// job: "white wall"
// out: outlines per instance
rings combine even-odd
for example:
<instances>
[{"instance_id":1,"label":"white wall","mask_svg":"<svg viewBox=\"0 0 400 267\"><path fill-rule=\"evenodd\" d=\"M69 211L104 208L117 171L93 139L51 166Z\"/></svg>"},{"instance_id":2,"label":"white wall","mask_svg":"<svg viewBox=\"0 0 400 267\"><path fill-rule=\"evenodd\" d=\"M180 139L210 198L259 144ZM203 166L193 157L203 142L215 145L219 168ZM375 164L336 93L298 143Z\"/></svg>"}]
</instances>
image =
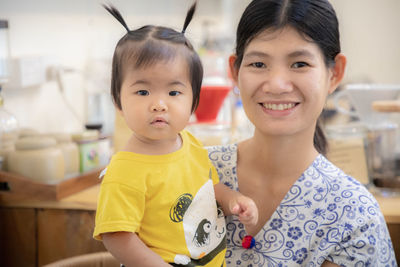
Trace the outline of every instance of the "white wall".
<instances>
[{"instance_id":1,"label":"white wall","mask_svg":"<svg viewBox=\"0 0 400 267\"><path fill-rule=\"evenodd\" d=\"M11 50L12 56L35 54L50 56L55 60L59 61L66 65L77 66L83 66L89 58L98 57L109 57L117 41L125 32L122 26L101 6L102 1L107 3L110 1L82 0L37 0L33 1L23 0L1 0L0 5L0 18L9 19ZM126 0L116 0L111 1L121 12L130 28L136 28L145 24L160 24L172 27L179 30L182 26L186 11L192 2L188 0L140 0L136 1ZM201 42L201 29L202 21L209 19L220 22L221 6L221 1L211 0L200 0L196 16L189 28L188 34L195 43Z\"/></svg>"},{"instance_id":2,"label":"white wall","mask_svg":"<svg viewBox=\"0 0 400 267\"><path fill-rule=\"evenodd\" d=\"M64 95L61 94L54 75L42 85L28 88L20 88L15 79L4 85L5 107L16 116L22 127L34 128L43 132L54 131L62 131L73 132L81 130L85 120L87 91L108 92L111 67L110 61L117 41L125 34L125 29L100 5L110 1L82 0L37 0L33 1L23 0L0 0L0 19L5 19L9 21L10 50L12 58L37 58L44 66L44 71L56 68L69 69L65 74ZM135 28L147 24L160 24L180 30L183 25L186 12L192 1L186 0L140 0L136 1L126 0L115 0L111 2L120 10L129 26ZM221 23L221 1L211 0L200 0L196 15L187 31L187 35L196 47L200 46L204 34L202 27L204 21L210 21L212 30L224 32L220 27L225 27ZM109 114L108 120L112 125L113 114ZM113 113L112 108L108 107L107 112ZM72 112L68 107L73 106Z\"/></svg>"},{"instance_id":3,"label":"white wall","mask_svg":"<svg viewBox=\"0 0 400 267\"><path fill-rule=\"evenodd\" d=\"M348 67L345 82L355 82L400 83L400 0L333 0L332 2L337 12L340 25L342 44L342 49L348 59Z\"/></svg>"},{"instance_id":4,"label":"white wall","mask_svg":"<svg viewBox=\"0 0 400 267\"><path fill-rule=\"evenodd\" d=\"M107 91L108 86L110 66L109 62L116 42L124 33L122 26L103 9L100 4L108 1L86 0L0 0L0 19L9 19L11 52L13 58L36 56L41 58L45 67L59 66L69 68L66 97L79 115L77 120L65 103L53 76L40 87L24 89L12 87L10 83L5 86L6 108L15 114L23 127L33 127L43 131L65 130L71 132L81 128L85 110L85 94L88 90ZM400 83L400 15L400 0L333 0L340 22L343 52L348 56L348 66L345 82L357 82ZM232 43L225 46L227 55L233 51L233 41L237 23L240 15L250 0L200 0L198 11L187 33L195 47L199 47L204 37L204 21L211 21L212 35L224 38ZM113 0L114 5L120 9L130 27L134 28L144 24L163 24L177 29L181 28L186 10L193 1L189 0Z\"/></svg>"},{"instance_id":5,"label":"white wall","mask_svg":"<svg viewBox=\"0 0 400 267\"><path fill-rule=\"evenodd\" d=\"M348 62L348 67L344 83L357 82L392 83L400 84L400 0L330 0L336 11L339 21L341 37L342 52L347 56ZM242 11L251 0L244 0L236 3L233 8L231 17L236 26Z\"/></svg>"}]
</instances>

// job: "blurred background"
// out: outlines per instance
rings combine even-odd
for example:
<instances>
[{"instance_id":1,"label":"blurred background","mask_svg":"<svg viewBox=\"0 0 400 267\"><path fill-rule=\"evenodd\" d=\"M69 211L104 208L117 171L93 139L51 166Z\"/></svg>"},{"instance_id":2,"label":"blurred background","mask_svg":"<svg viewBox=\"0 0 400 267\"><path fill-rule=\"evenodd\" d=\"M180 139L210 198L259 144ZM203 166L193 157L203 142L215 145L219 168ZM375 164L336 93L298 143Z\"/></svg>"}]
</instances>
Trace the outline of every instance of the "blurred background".
<instances>
[{"instance_id":1,"label":"blurred background","mask_svg":"<svg viewBox=\"0 0 400 267\"><path fill-rule=\"evenodd\" d=\"M103 0L0 0L0 230L0 254L2 266L40 266L73 256L106 250L102 244L92 239L100 171L107 165L112 154L121 149L131 133L120 116L115 112L110 95L111 60L116 43L127 32L101 5ZM400 262L400 132L398 128L400 121L400 0L331 0L340 21L342 50L349 60L345 77L336 93L328 98L322 117L322 122L327 134L329 145L328 159L366 186L376 197L387 222L397 257ZM251 136L253 128L243 111L239 93L228 78L227 59L234 49L236 26L240 16L250 0L198 0L198 9L186 33L201 57L205 71L199 106L188 127L205 145L233 143ZM113 0L109 1L120 10L130 28L151 24L165 25L180 31L191 0ZM390 111L385 103L374 103L378 100L390 101ZM96 255L95 259L103 259L104 254Z\"/></svg>"},{"instance_id":2,"label":"blurred background","mask_svg":"<svg viewBox=\"0 0 400 267\"><path fill-rule=\"evenodd\" d=\"M43 131L61 131L74 132L80 130L85 123L103 122L103 132L112 133L114 116L108 95L112 52L116 43L126 31L101 6L102 1L92 0L37 0L33 1L21 0L0 0L0 19L8 21L7 42L11 64L7 66L8 80L2 84L5 108L14 114L21 127L28 127ZM343 51L348 56L348 68L344 83L364 82L387 83L400 83L400 34L398 30L400 26L400 1L396 0L377 1L373 0L331 0L339 16ZM233 51L235 30L239 17L250 0L200 0L197 12L187 34L205 60L206 71L212 71L206 62L218 62L219 75L224 75L227 56ZM141 1L115 0L111 1L122 13L131 28L146 24L160 24L180 29L186 12L192 1L186 0L151 0ZM0 47L5 45L1 39Z\"/></svg>"}]
</instances>

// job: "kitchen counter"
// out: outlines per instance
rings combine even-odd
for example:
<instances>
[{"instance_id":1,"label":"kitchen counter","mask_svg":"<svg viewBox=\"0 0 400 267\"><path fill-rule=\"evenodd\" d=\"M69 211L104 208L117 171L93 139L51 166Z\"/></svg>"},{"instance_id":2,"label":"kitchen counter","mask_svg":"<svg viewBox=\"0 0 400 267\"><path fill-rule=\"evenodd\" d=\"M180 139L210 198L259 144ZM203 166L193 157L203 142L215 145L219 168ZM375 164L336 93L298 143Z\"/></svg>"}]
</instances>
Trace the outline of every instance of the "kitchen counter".
<instances>
[{"instance_id":1,"label":"kitchen counter","mask_svg":"<svg viewBox=\"0 0 400 267\"><path fill-rule=\"evenodd\" d=\"M16 201L11 204L0 203L0 215L8 218L4 221L9 222L8 227L4 227L3 235L10 233L6 239L0 237L3 240L14 240L10 246L3 248L3 254L0 248L0 256L6 257L5 262L12 264L10 266L40 266L56 260L80 254L105 250L101 242L94 241L91 236L94 225L94 219L98 194L100 187L100 183L57 201ZM24 216L20 217L19 213L25 213L30 210L34 211L32 218L36 218L36 222L32 224L32 231L40 225L42 229L47 230L32 234L34 239L36 237L40 240L35 243L44 244L50 244L46 248L42 245L32 252L28 251L32 254L31 261L19 262L13 265L14 255L9 251L18 248L20 252L21 242L27 239L26 236L17 237L12 233L19 232L18 224L14 221L20 220L20 227L25 230L27 220ZM375 194L377 200L388 225L398 263L400 261L400 194L392 197L385 197ZM60 247L66 247L58 252L53 246L61 242L66 243ZM75 225L70 229L64 229L66 224ZM80 240L72 240L75 236L80 236ZM80 248L75 248L74 244L81 244ZM69 247L74 247L75 250L65 249ZM37 264L30 264L33 260ZM7 261L7 256L12 259ZM29 219L30 223L35 219Z\"/></svg>"},{"instance_id":2,"label":"kitchen counter","mask_svg":"<svg viewBox=\"0 0 400 267\"><path fill-rule=\"evenodd\" d=\"M11 204L0 204L1 206L18 207L23 207L27 208L29 207L42 208L65 209L74 209L89 210L96 211L97 197L100 188L99 184L93 186L74 194L62 199L59 201L25 201L15 202ZM385 197L374 193L374 195L380 206L382 212L388 224L389 223L400 224L400 194L396 195L397 196Z\"/></svg>"},{"instance_id":3,"label":"kitchen counter","mask_svg":"<svg viewBox=\"0 0 400 267\"><path fill-rule=\"evenodd\" d=\"M73 194L58 201L54 200L50 200L46 201L42 200L33 200L35 201L25 200L15 201L11 203L2 203L0 199L0 206L4 207L21 208L40 208L61 209L80 210L84 210L95 211L97 203L97 196L99 191L100 185L98 184L85 189L79 192Z\"/></svg>"},{"instance_id":4,"label":"kitchen counter","mask_svg":"<svg viewBox=\"0 0 400 267\"><path fill-rule=\"evenodd\" d=\"M378 202L380 206L382 212L384 216L387 223L390 224L399 224L400 226L400 194L396 196L389 197L385 197L375 194L374 196Z\"/></svg>"},{"instance_id":5,"label":"kitchen counter","mask_svg":"<svg viewBox=\"0 0 400 267\"><path fill-rule=\"evenodd\" d=\"M400 200L400 194L394 196L388 197L384 197L378 194L373 194L378 202L386 221L391 235L392 241L397 259L398 262L400 262ZM99 191L100 185L96 185L85 190L70 196L60 201L58 205L74 207L79 207L87 209L96 209L97 196Z\"/></svg>"},{"instance_id":6,"label":"kitchen counter","mask_svg":"<svg viewBox=\"0 0 400 267\"><path fill-rule=\"evenodd\" d=\"M105 251L104 245L100 242L93 239L92 236L94 226L97 195L99 191L99 186L91 186L77 193L75 193L58 201L54 200L29 200L24 198L19 200L11 201L2 201L0 196L0 229L3 229L0 233L0 257L2 266L11 266L38 267L63 259L84 254Z\"/></svg>"}]
</instances>

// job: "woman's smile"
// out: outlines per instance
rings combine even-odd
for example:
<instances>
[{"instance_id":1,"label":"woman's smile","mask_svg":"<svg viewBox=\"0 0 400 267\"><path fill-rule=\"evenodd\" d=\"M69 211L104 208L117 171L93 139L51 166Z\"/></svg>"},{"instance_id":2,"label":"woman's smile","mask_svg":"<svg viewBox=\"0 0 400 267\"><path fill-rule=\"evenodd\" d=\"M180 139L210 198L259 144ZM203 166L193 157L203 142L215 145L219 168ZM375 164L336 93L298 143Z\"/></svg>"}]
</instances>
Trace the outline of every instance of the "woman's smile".
<instances>
[{"instance_id":1,"label":"woman's smile","mask_svg":"<svg viewBox=\"0 0 400 267\"><path fill-rule=\"evenodd\" d=\"M261 106L264 113L268 115L276 118L277 117L286 117L294 113L296 109L296 107L300 104L297 102L276 102L270 103L272 102L267 102L265 103L260 103L260 107Z\"/></svg>"},{"instance_id":2,"label":"woman's smile","mask_svg":"<svg viewBox=\"0 0 400 267\"><path fill-rule=\"evenodd\" d=\"M265 109L272 110L277 110L281 111L291 109L295 107L298 103L287 103L283 102L285 103L260 103Z\"/></svg>"}]
</instances>

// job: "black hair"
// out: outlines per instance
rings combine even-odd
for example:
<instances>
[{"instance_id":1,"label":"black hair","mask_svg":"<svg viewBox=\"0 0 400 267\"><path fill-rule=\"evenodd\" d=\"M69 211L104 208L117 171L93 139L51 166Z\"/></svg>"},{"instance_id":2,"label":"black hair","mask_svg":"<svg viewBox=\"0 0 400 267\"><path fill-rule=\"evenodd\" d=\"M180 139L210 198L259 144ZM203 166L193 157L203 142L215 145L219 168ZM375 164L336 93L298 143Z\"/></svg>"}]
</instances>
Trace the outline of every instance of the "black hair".
<instances>
[{"instance_id":1,"label":"black hair","mask_svg":"<svg viewBox=\"0 0 400 267\"><path fill-rule=\"evenodd\" d=\"M188 11L185 20L181 33L171 28L161 26L147 25L134 30L130 30L120 13L115 7L103 5L105 9L111 13L123 26L128 31L118 42L115 49L112 62L111 93L114 104L120 109L122 108L120 98L121 88L125 73L131 68L139 68L148 67L160 61L168 61L175 58L179 54L183 55L188 64L190 78L193 94L192 108L191 111L194 112L198 106L203 75L203 67L200 59L189 40L184 35L187 27L191 21L196 8L196 0Z\"/></svg>"},{"instance_id":2,"label":"black hair","mask_svg":"<svg viewBox=\"0 0 400 267\"><path fill-rule=\"evenodd\" d=\"M235 67L239 68L242 61L245 49L250 42L261 33L267 29L278 30L283 28L289 26L297 30L306 40L311 41L317 45L322 52L326 66L331 68L335 63L335 57L341 52L338 20L335 12L328 0L253 0L247 7L242 15L238 25L236 36L236 56ZM327 141L318 119L314 136L314 145L319 153L326 154L327 148Z\"/></svg>"}]
</instances>

